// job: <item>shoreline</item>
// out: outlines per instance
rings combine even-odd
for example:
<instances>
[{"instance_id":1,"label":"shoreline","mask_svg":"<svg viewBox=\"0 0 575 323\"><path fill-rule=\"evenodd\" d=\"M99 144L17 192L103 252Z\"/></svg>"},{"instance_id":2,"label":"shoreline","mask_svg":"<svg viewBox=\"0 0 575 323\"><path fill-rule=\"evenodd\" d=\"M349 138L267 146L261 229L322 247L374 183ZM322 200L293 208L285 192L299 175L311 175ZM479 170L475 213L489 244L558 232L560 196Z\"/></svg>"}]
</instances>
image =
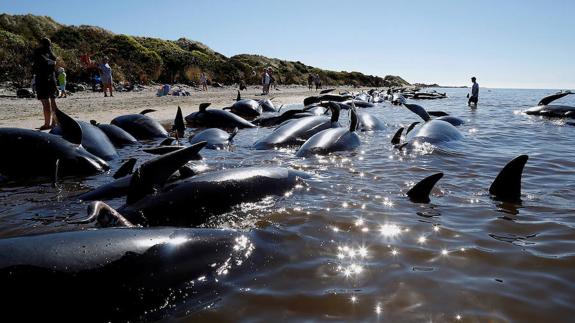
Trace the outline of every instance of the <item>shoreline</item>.
<instances>
[{"instance_id":1,"label":"shoreline","mask_svg":"<svg viewBox=\"0 0 575 323\"><path fill-rule=\"evenodd\" d=\"M126 114L138 113L145 109L152 109L157 110L149 115L161 122L171 122L175 116L178 105L182 110L184 116L196 111L200 103L211 102L210 108L223 108L229 106L234 102L237 95L237 87L231 86L226 86L222 88L211 88L207 91L200 91L195 88L187 86L181 87L192 94L188 96L156 96L157 86L147 86L142 91L122 92L114 92L114 97L104 97L102 92L85 91L73 93L66 98L56 99L57 104L60 109L76 119L88 121L95 120L101 123L108 123L115 117ZM13 127L34 129L43 124L42 106L39 100L9 97L12 93L5 90L0 93L0 127ZM242 98L273 98L273 104L277 107L282 105L302 103L304 98L318 94L320 91L308 90L308 86L293 85L278 87L278 90L271 90L269 95L261 96L261 86L249 86L247 90L241 92ZM352 90L357 91L362 89L347 87L338 87L338 91Z\"/></svg>"}]
</instances>

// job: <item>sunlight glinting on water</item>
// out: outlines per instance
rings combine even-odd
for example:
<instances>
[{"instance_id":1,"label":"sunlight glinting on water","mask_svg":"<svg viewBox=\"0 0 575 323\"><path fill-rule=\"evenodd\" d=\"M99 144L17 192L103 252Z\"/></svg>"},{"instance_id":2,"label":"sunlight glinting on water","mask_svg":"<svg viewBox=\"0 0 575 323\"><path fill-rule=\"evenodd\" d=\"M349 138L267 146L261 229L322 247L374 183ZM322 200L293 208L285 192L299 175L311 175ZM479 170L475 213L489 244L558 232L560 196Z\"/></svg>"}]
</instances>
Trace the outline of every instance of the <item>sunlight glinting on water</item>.
<instances>
[{"instance_id":1,"label":"sunlight glinting on water","mask_svg":"<svg viewBox=\"0 0 575 323\"><path fill-rule=\"evenodd\" d=\"M522 113L550 91L543 90L485 90L477 110L466 107L465 89L444 89L448 99L416 102L427 109L445 111L467 122L459 127L464 139L439 147L425 142L412 149L394 149L389 141L397 129L422 119L403 108L386 103L364 109L389 125L384 131L358 133L363 143L357 151L296 159L293 148L261 151L250 149L254 141L271 132L271 128L243 129L235 136L235 150L202 151L201 171L213 171L241 166L280 166L305 171L313 176L280 197L270 196L261 201L246 203L209 220L205 227L232 228L246 232L232 247L239 256L233 256L220 271L229 281L216 287L218 298L206 312L191 312L189 320L234 320L238 312L257 321L272 321L281 313L288 320L301 321L325 318L341 321L518 321L560 321L574 312L572 275L575 233L571 204L574 185L573 127L564 122L526 115ZM62 230L65 217L84 215L86 204L73 198L76 193L108 182L110 176L89 178L79 183L62 178L59 192L47 185L40 188L6 187L0 192L5 204L1 217L4 235ZM505 163L520 153L531 156L523 173L521 204L501 203L490 198L489 186ZM430 195L430 203L413 203L405 195L407 190L426 176L437 172L445 174ZM123 149L123 155L144 160L151 158L133 146ZM113 208L124 204L123 198L108 201ZM174 248L186 245L175 237ZM420 124L402 142L414 137ZM194 207L190 205L189 216L195 216ZM239 274L234 276L235 267L240 267ZM202 276L196 283L209 279ZM349 120L341 118L344 127Z\"/></svg>"}]
</instances>

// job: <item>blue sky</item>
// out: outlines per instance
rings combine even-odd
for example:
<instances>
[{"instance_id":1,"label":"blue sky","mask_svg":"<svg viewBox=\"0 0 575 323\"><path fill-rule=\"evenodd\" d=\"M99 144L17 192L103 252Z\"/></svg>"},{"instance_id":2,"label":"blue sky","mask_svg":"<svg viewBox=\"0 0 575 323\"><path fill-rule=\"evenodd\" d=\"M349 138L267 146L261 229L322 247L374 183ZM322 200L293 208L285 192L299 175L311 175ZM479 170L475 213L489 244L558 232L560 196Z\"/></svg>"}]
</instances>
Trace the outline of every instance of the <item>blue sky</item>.
<instances>
[{"instance_id":1,"label":"blue sky","mask_svg":"<svg viewBox=\"0 0 575 323\"><path fill-rule=\"evenodd\" d=\"M151 1L95 1L88 9L83 1L1 0L0 12L14 14L28 13L51 16L60 23L76 25L83 24L96 25L117 33L173 39L184 37L200 41L226 56L244 53L257 54L289 60L298 60L310 65L333 70L359 71L364 73L383 76L388 74L399 75L411 82L424 82L451 85L467 85L470 76L476 75L481 86L497 87L575 89L575 0L511 0L451 1L447 0L373 1L366 0L344 1L289 1L259 0L179 1L173 0Z\"/></svg>"}]
</instances>

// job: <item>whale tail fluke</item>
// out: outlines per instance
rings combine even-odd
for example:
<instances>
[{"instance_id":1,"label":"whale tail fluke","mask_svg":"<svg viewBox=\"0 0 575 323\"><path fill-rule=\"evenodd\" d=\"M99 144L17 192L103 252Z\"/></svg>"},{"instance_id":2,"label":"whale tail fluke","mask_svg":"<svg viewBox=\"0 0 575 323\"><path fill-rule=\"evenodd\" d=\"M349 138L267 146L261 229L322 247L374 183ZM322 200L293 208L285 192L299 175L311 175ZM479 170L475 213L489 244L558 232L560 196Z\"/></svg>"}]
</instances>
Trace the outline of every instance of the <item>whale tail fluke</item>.
<instances>
[{"instance_id":1,"label":"whale tail fluke","mask_svg":"<svg viewBox=\"0 0 575 323\"><path fill-rule=\"evenodd\" d=\"M414 104L403 103L403 105L407 108L412 112L416 114L425 121L427 122L427 121L431 120L431 118L427 111L421 106Z\"/></svg>"},{"instance_id":2,"label":"whale tail fluke","mask_svg":"<svg viewBox=\"0 0 575 323\"><path fill-rule=\"evenodd\" d=\"M528 159L528 155L521 155L508 162L497 176L490 187L489 192L496 200L509 201L520 201L521 191L521 178L524 167Z\"/></svg>"},{"instance_id":3,"label":"whale tail fluke","mask_svg":"<svg viewBox=\"0 0 575 323\"><path fill-rule=\"evenodd\" d=\"M124 163L123 163L113 176L114 179L116 179L124 177L133 173L133 169L138 159L134 158L130 158Z\"/></svg>"},{"instance_id":4,"label":"whale tail fluke","mask_svg":"<svg viewBox=\"0 0 575 323\"><path fill-rule=\"evenodd\" d=\"M418 122L413 122L413 123L409 125L406 131L405 135L407 136L411 130L413 130L414 127L418 124L420 123Z\"/></svg>"},{"instance_id":5,"label":"whale tail fluke","mask_svg":"<svg viewBox=\"0 0 575 323\"><path fill-rule=\"evenodd\" d=\"M392 138L391 142L393 145L397 145L399 144L401 140L401 136L404 129L402 126L401 128L399 128Z\"/></svg>"},{"instance_id":6,"label":"whale tail fluke","mask_svg":"<svg viewBox=\"0 0 575 323\"><path fill-rule=\"evenodd\" d=\"M86 224L96 222L99 227L134 227L134 225L118 212L113 208L105 203L100 201L95 201L89 205L87 209L88 217L84 219L75 221L67 221L67 223L72 224Z\"/></svg>"},{"instance_id":7,"label":"whale tail fluke","mask_svg":"<svg viewBox=\"0 0 575 323\"><path fill-rule=\"evenodd\" d=\"M431 191L437 182L443 177L443 173L440 172L427 177L422 180L412 187L407 193L407 195L410 199L412 201L416 203L429 203L430 201L429 195Z\"/></svg>"},{"instance_id":8,"label":"whale tail fluke","mask_svg":"<svg viewBox=\"0 0 575 323\"><path fill-rule=\"evenodd\" d=\"M558 93L545 97L539 101L538 105L540 106L543 105L547 105L554 101L570 94L575 94L575 93L574 93L570 91L565 91L567 92L562 92Z\"/></svg>"}]
</instances>

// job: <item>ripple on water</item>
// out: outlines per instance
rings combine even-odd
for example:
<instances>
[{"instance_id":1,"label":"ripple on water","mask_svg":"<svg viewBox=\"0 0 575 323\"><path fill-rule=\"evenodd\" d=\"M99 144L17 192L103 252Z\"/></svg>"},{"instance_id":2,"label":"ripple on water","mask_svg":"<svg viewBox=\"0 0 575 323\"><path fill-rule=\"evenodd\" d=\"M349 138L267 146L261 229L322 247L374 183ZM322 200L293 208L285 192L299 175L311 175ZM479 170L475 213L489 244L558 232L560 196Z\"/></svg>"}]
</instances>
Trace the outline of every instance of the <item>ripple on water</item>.
<instances>
[{"instance_id":1,"label":"ripple on water","mask_svg":"<svg viewBox=\"0 0 575 323\"><path fill-rule=\"evenodd\" d=\"M573 200L575 189L575 157L573 129L560 121L525 115L521 112L552 91L538 90L484 90L478 109L466 108L465 89L444 89L449 99L419 102L430 110L442 110L467 121L459 128L464 135L463 141L444 147L423 145L414 151L392 149L390 141L398 126L421 120L405 109L384 104L367 110L390 126L382 132L360 133L363 143L359 151L301 159L293 157L295 149L260 151L249 149L255 140L269 133L271 129L245 129L238 132L233 151L206 151L202 153L210 170L257 165L293 167L316 175L286 196L238 206L224 215L212 218L205 226L234 228L247 231L257 227L256 247L265 255L255 266L228 282L217 301L202 310L183 315L185 321L208 320L237 320L238 316L253 321L289 320L384 321L565 321L575 313L573 270L575 263L575 222ZM58 189L45 184L28 187L10 185L0 188L0 232L2 236L75 229L64 223L67 217L84 216L86 205L75 200L73 195L110 180L110 174L87 179L78 183L71 179L63 179ZM520 206L491 200L487 191L491 182L505 163L520 154L529 154L523 182L523 201ZM403 196L412 184L436 171L445 174L432 192L430 204L414 204ZM137 146L121 150L121 157L149 158ZM122 198L110 202L117 207L123 203ZM565 104L575 104L575 98L565 98Z\"/></svg>"}]
</instances>

